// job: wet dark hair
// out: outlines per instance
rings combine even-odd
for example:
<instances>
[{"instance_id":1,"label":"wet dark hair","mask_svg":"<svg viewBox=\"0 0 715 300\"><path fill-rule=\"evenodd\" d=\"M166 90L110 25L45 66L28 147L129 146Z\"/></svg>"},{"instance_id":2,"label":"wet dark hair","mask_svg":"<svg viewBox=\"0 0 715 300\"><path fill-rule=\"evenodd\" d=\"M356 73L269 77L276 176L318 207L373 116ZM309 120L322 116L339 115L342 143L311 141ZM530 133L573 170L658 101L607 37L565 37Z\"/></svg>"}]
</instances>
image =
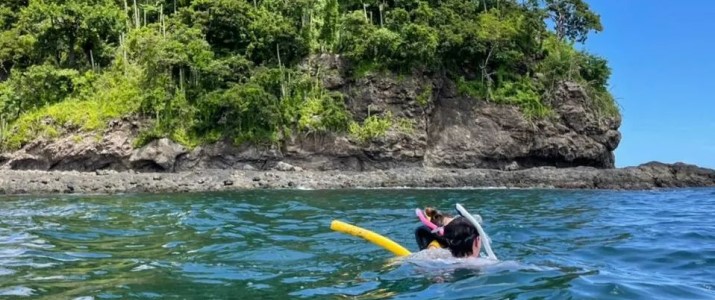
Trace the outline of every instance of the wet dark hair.
<instances>
[{"instance_id":1,"label":"wet dark hair","mask_svg":"<svg viewBox=\"0 0 715 300\"><path fill-rule=\"evenodd\" d=\"M425 211L425 215L429 218L430 218L432 223L438 226L444 226L444 221L445 217L452 217L451 215L444 213L431 207L426 207L424 211Z\"/></svg>"},{"instance_id":2,"label":"wet dark hair","mask_svg":"<svg viewBox=\"0 0 715 300\"><path fill-rule=\"evenodd\" d=\"M443 249L447 247L444 240L438 238L438 234L433 233L431 229L424 225L420 225L415 230L415 238L418 246L420 250L425 250L435 239ZM452 216L448 214L442 212L432 207L426 207L424 210L426 216L430 219L432 223L438 226L443 226L446 217L452 218Z\"/></svg>"},{"instance_id":3,"label":"wet dark hair","mask_svg":"<svg viewBox=\"0 0 715 300\"><path fill-rule=\"evenodd\" d=\"M420 225L415 230L415 238L418 246L420 250L426 249L433 241L437 240L437 235L430 230L426 225ZM446 245L441 245L439 246L446 247Z\"/></svg>"},{"instance_id":4,"label":"wet dark hair","mask_svg":"<svg viewBox=\"0 0 715 300\"><path fill-rule=\"evenodd\" d=\"M444 235L438 237L439 242L447 246L454 257L465 257L470 256L474 253L472 247L475 240L479 235L477 229L465 218L460 216L456 218L444 227Z\"/></svg>"}]
</instances>

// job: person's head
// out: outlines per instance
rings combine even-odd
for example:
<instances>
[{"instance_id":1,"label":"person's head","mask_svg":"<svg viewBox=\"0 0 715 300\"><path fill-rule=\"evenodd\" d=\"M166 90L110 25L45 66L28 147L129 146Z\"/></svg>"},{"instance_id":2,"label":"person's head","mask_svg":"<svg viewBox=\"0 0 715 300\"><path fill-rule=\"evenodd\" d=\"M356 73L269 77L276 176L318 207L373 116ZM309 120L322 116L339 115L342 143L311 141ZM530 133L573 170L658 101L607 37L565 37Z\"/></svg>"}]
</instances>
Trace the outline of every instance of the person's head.
<instances>
[{"instance_id":1,"label":"person's head","mask_svg":"<svg viewBox=\"0 0 715 300\"><path fill-rule=\"evenodd\" d=\"M452 218L452 216L448 214L446 214L431 207L426 207L424 211L426 216L431 220L431 222L438 226L444 226L445 224L450 222Z\"/></svg>"},{"instance_id":2,"label":"person's head","mask_svg":"<svg viewBox=\"0 0 715 300\"><path fill-rule=\"evenodd\" d=\"M447 246L454 257L466 257L474 255L478 255L481 245L479 238L479 234L476 228L464 217L457 217L447 224L444 228L444 235L439 238Z\"/></svg>"}]
</instances>

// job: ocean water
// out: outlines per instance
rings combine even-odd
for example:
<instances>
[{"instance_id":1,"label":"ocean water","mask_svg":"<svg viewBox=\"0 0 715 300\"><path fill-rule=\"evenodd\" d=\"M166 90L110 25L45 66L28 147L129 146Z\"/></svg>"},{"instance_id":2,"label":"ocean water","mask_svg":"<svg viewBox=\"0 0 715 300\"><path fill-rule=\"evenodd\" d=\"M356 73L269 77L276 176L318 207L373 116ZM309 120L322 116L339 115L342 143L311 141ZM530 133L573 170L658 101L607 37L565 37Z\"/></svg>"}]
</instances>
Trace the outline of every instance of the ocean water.
<instances>
[{"instance_id":1,"label":"ocean water","mask_svg":"<svg viewBox=\"0 0 715 300\"><path fill-rule=\"evenodd\" d=\"M687 189L646 191L493 190L402 190L286 191L251 191L227 193L92 196L0 197L0 298L5 299L323 299L660 299L715 299L715 189ZM419 224L413 209L430 205L452 213L457 202L483 217L483 227L491 237L493 248L500 260L497 264L481 259L453 259L441 252L423 252L401 259L365 240L329 230L330 221L337 219L383 234L413 251L417 250L412 231Z\"/></svg>"}]
</instances>

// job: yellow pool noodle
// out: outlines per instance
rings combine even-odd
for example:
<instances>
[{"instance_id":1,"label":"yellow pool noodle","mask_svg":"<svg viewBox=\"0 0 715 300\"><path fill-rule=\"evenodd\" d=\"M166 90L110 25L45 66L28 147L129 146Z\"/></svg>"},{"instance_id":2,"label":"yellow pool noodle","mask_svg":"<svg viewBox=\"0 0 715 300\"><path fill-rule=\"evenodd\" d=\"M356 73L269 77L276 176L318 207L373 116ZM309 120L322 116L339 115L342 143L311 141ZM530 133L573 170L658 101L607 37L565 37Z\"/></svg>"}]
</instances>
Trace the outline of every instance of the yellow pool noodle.
<instances>
[{"instance_id":1,"label":"yellow pool noodle","mask_svg":"<svg viewBox=\"0 0 715 300\"><path fill-rule=\"evenodd\" d=\"M391 252L397 256L406 256L411 254L411 252L395 242L383 236L368 230L352 225L337 220L333 220L330 225L330 229L336 231L360 237L366 240Z\"/></svg>"},{"instance_id":2,"label":"yellow pool noodle","mask_svg":"<svg viewBox=\"0 0 715 300\"><path fill-rule=\"evenodd\" d=\"M435 248L439 249L443 247L435 240L436 241L432 241L428 246L427 249Z\"/></svg>"}]
</instances>

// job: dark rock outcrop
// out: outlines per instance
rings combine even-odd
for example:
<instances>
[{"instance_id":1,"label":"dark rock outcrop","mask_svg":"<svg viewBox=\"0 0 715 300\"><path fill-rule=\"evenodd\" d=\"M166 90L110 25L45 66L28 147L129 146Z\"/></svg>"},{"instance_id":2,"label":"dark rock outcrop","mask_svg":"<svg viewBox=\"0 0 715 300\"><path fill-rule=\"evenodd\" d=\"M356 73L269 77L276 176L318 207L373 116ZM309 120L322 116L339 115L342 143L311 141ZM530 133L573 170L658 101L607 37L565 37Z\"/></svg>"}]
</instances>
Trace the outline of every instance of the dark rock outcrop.
<instances>
[{"instance_id":1,"label":"dark rock outcrop","mask_svg":"<svg viewBox=\"0 0 715 300\"><path fill-rule=\"evenodd\" d=\"M129 158L133 150L132 142L139 130L140 126L136 120L123 119L110 122L107 129L100 135L89 133L78 133L62 137L56 140L50 141L42 139L35 140L16 152L6 154L4 161L0 160L3 169L26 170L60 170L91 171L105 169L121 171L131 169Z\"/></svg>"},{"instance_id":2,"label":"dark rock outcrop","mask_svg":"<svg viewBox=\"0 0 715 300\"><path fill-rule=\"evenodd\" d=\"M182 146L166 138L155 140L144 146L138 149L134 150L129 160L133 168L139 170L166 171L174 171L177 157L187 153L187 150Z\"/></svg>"},{"instance_id":3,"label":"dark rock outcrop","mask_svg":"<svg viewBox=\"0 0 715 300\"><path fill-rule=\"evenodd\" d=\"M396 119L412 119L413 131L405 133L394 127L383 137L376 139L365 145L347 139L325 138L316 145L315 141L304 138L298 139L297 151L285 153L286 159L303 160L297 164L308 164L306 168L313 168L312 163L320 156L325 169L367 170L422 166L428 167L481 168L512 170L542 166L568 167L589 166L600 168L613 168L615 164L613 152L620 141L620 116L605 117L598 114L595 105L581 86L567 81L559 85L552 99L546 99L553 112L552 117L530 120L517 106L497 104L460 95L454 82L438 75L414 74L410 76L398 76L381 73L355 79L342 75L350 68L338 58L326 55L315 59L308 65L320 70L326 87L346 94L347 106L356 120L363 120L370 115L390 113ZM325 162L325 156L333 163Z\"/></svg>"},{"instance_id":4,"label":"dark rock outcrop","mask_svg":"<svg viewBox=\"0 0 715 300\"><path fill-rule=\"evenodd\" d=\"M503 169L516 163L521 168L544 166L566 167L589 166L600 168L613 168L615 163L613 153L620 140L620 134L617 130L620 125L620 117L604 118L598 117L593 108L589 108L590 100L584 91L578 86L566 82L559 87L558 100L551 101L554 116L545 119L529 120L516 106L502 105L461 97L455 93L453 82L447 82L443 92L438 96L434 115L431 119L430 142L425 160L431 166L467 168L486 168Z\"/></svg>"}]
</instances>

